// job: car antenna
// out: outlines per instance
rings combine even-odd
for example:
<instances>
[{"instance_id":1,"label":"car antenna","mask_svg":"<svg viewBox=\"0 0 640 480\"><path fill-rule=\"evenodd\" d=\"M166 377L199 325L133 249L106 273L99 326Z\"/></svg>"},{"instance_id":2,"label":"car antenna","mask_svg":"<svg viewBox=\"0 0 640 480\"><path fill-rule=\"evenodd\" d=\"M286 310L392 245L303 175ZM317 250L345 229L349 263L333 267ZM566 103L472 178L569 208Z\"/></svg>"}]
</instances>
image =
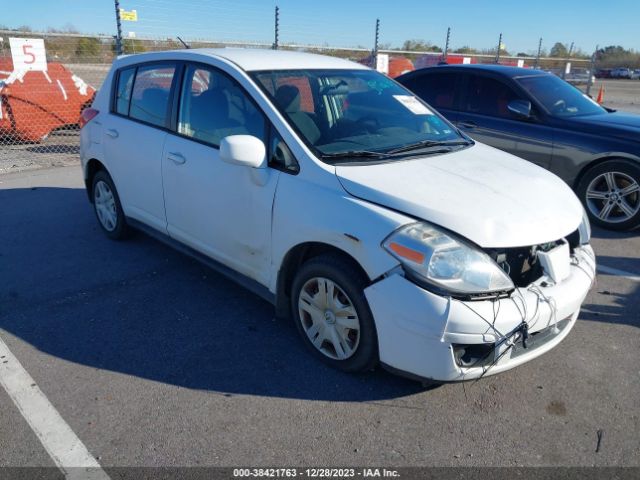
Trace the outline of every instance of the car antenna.
<instances>
[{"instance_id":1,"label":"car antenna","mask_svg":"<svg viewBox=\"0 0 640 480\"><path fill-rule=\"evenodd\" d=\"M184 41L178 36L177 37L177 38L182 44L186 49L190 49L191 48L189 44L188 44Z\"/></svg>"}]
</instances>

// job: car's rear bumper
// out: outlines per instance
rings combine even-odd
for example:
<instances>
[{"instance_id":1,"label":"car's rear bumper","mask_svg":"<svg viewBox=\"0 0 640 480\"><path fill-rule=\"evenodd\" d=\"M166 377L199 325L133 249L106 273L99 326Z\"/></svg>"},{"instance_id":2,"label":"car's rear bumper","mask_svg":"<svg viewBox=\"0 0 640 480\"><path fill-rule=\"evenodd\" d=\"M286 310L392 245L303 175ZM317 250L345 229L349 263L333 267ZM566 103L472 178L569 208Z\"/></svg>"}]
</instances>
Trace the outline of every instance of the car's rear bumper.
<instances>
[{"instance_id":1,"label":"car's rear bumper","mask_svg":"<svg viewBox=\"0 0 640 480\"><path fill-rule=\"evenodd\" d=\"M551 350L566 337L576 322L581 305L591 286L595 275L595 258L591 247L586 246L575 250L570 276L554 286L545 277L526 288L518 288L508 299L463 301L437 295L418 286L398 274L392 274L367 288L365 292L376 323L381 363L393 370L403 372L415 377L440 381L461 381L499 373L527 362ZM525 323L528 332L527 349L522 345Z\"/></svg>"}]
</instances>

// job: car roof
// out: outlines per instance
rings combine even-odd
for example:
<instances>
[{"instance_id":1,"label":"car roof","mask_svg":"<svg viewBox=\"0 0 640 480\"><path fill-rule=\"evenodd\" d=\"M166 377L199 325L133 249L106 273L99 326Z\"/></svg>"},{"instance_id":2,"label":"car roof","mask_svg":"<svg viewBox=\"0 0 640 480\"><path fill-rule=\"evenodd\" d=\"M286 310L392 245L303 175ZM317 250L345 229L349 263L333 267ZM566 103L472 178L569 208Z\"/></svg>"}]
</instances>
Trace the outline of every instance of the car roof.
<instances>
[{"instance_id":1,"label":"car roof","mask_svg":"<svg viewBox=\"0 0 640 480\"><path fill-rule=\"evenodd\" d=\"M525 68L510 66L495 64L461 64L457 65L441 65L424 68L405 74L407 77L416 72L424 72L428 70L433 71L477 71L492 72L511 78L515 78L540 75L547 75L549 72L537 69Z\"/></svg>"},{"instance_id":2,"label":"car roof","mask_svg":"<svg viewBox=\"0 0 640 480\"><path fill-rule=\"evenodd\" d=\"M123 57L128 59L135 57L139 61L149 60L186 59L190 56L199 57L206 56L225 59L235 64L245 71L274 70L319 69L368 69L366 66L340 58L297 51L279 50L252 48L198 48L196 49L188 49L146 53Z\"/></svg>"}]
</instances>

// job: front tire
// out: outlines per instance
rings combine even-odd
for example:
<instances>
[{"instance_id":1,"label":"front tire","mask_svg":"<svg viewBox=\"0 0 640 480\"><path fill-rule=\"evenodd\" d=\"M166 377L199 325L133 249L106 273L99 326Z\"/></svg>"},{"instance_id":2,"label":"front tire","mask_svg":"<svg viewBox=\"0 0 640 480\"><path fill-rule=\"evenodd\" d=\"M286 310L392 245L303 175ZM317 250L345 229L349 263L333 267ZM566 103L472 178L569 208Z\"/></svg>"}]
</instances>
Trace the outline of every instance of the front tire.
<instances>
[{"instance_id":1,"label":"front tire","mask_svg":"<svg viewBox=\"0 0 640 480\"><path fill-rule=\"evenodd\" d=\"M94 209L99 224L103 232L110 238L116 240L120 240L126 238L129 234L129 229L127 225L116 188L109 174L104 170L100 170L95 175L92 184L92 197Z\"/></svg>"},{"instance_id":2,"label":"front tire","mask_svg":"<svg viewBox=\"0 0 640 480\"><path fill-rule=\"evenodd\" d=\"M640 165L634 162L620 159L622 160L609 160L593 167L586 172L578 184L577 193L584 206L591 222L604 228L621 231L637 228L640 224Z\"/></svg>"},{"instance_id":3,"label":"front tire","mask_svg":"<svg viewBox=\"0 0 640 480\"><path fill-rule=\"evenodd\" d=\"M361 372L373 369L378 361L377 336L374 321L364 294L368 282L366 277L350 258L337 254L326 254L310 259L301 267L294 278L291 295L292 303L291 308L296 326L304 342L317 357L334 368L349 372Z\"/></svg>"}]
</instances>

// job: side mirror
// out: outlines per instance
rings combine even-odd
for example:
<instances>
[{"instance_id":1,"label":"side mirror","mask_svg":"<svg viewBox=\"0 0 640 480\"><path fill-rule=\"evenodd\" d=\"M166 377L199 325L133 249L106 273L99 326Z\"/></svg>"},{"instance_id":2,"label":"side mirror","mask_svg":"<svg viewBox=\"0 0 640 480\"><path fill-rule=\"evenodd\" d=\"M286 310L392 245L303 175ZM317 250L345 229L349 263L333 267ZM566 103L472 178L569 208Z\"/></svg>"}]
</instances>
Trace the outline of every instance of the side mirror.
<instances>
[{"instance_id":1,"label":"side mirror","mask_svg":"<svg viewBox=\"0 0 640 480\"><path fill-rule=\"evenodd\" d=\"M521 100L513 100L508 103L507 107L509 111L517 117L523 119L527 119L531 117L531 109L532 107L530 102L526 100Z\"/></svg>"},{"instance_id":2,"label":"side mirror","mask_svg":"<svg viewBox=\"0 0 640 480\"><path fill-rule=\"evenodd\" d=\"M262 168L266 167L266 149L264 143L259 139L250 135L232 135L223 138L220 144L220 157L224 162L241 166L245 166L253 168Z\"/></svg>"}]
</instances>

